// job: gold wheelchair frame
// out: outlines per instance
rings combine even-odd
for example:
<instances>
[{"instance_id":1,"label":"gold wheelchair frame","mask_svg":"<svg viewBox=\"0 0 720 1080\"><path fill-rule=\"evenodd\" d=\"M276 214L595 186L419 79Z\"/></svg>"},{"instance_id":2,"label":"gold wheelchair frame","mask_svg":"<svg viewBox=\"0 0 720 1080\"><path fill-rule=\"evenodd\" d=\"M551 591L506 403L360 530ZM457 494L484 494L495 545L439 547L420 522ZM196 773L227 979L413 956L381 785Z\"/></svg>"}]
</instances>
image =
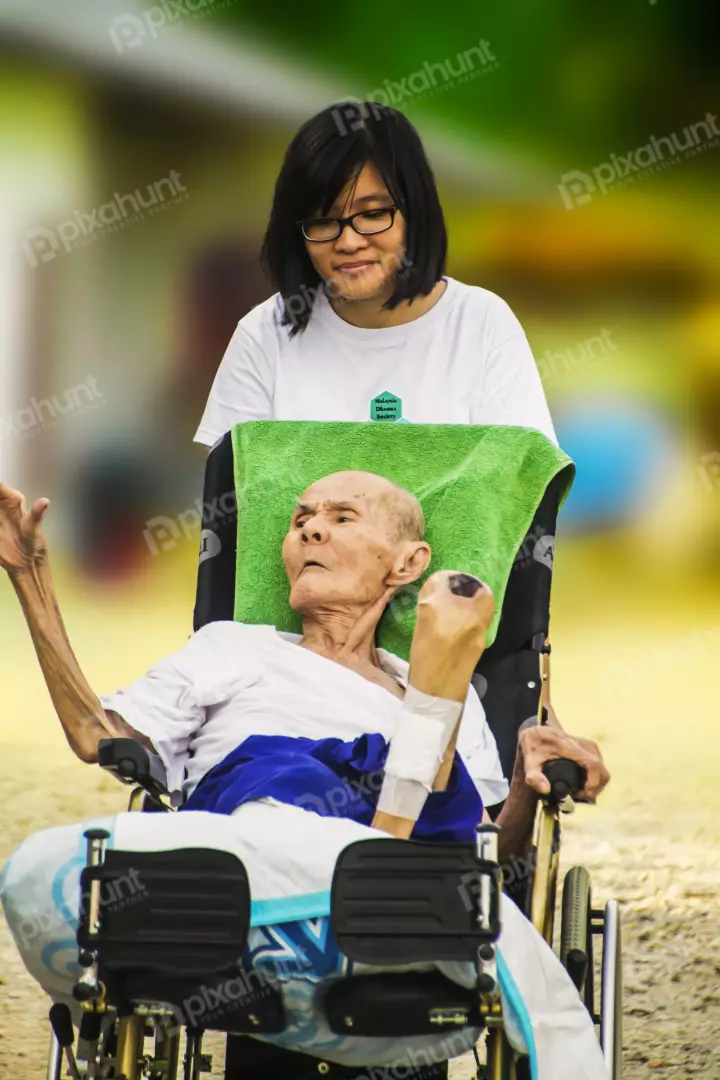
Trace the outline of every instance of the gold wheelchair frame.
<instances>
[{"instance_id":1,"label":"gold wheelchair frame","mask_svg":"<svg viewBox=\"0 0 720 1080\"><path fill-rule=\"evenodd\" d=\"M575 867L566 875L563 902L563 924L561 938L561 960L570 971L570 959L585 956L585 978L575 982L592 1010L594 976L591 941L593 935L603 936L600 1014L592 1017L600 1026L600 1042L611 1080L620 1080L622 1063L621 952L620 912L616 900L608 901L603 912L591 908L588 871ZM569 796L562 802L539 800L534 826L532 856L533 877L529 898L529 920L552 948L555 924L556 895L559 870L559 845L560 813L574 809ZM116 1043L112 1061L114 1075L129 1080L142 1080L143 1074L155 1080L175 1080L180 1062L181 1030L156 1027L153 1057L142 1057L148 1017L140 1010L133 1015L117 1018ZM494 991L480 996L480 1011L485 1021L486 1065L478 1065L478 1075L485 1080L521 1080L514 1055L504 1031L501 998L496 980ZM182 1080L200 1080L200 1073L206 1070L207 1061L202 1053L202 1036L187 1031ZM52 1032L46 1080L61 1080L63 1050ZM102 862L103 841L88 840L88 866ZM128 811L141 811L148 793L138 786L130 794ZM89 925L95 925L99 919L100 899L99 888L89 896ZM548 651L539 653L539 675L541 688L548 679ZM105 1014L104 1000L96 998L81 1005L84 1011ZM538 704L538 723L544 723L543 693ZM318 1063L318 1073L322 1074L323 1061ZM92 1048L97 1059L98 1045Z\"/></svg>"},{"instance_id":2,"label":"gold wheelchair frame","mask_svg":"<svg viewBox=\"0 0 720 1080\"><path fill-rule=\"evenodd\" d=\"M601 935L603 939L603 954L601 978L601 996L603 1004L599 1017L593 1013L593 1019L600 1024L600 1043L611 1080L621 1080L622 1056L621 916L617 900L609 900L603 912L590 908L589 874L579 866L568 872L566 879L567 900L563 896L563 916L569 911L572 925L563 927L564 933L561 942L561 958L567 967L567 955L572 949L590 956L586 978L594 979L591 943L592 935ZM560 804L543 800L539 801L534 827L532 853L533 875L529 906L529 919L551 948L553 947L560 850L559 846L560 814L574 810L570 797ZM517 1072L512 1052L502 1027L501 1010L488 1021L486 1080L516 1080ZM539 652L540 687L544 686L549 678L548 652ZM538 708L538 724L544 721L543 694L541 691Z\"/></svg>"}]
</instances>

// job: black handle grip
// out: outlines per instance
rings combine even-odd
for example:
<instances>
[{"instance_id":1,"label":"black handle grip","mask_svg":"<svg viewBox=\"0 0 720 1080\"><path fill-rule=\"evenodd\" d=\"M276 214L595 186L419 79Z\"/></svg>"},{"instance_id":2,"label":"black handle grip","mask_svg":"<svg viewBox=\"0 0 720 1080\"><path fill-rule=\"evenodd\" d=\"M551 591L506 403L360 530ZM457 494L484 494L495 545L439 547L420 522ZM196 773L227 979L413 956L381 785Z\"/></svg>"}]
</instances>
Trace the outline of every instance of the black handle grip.
<instances>
[{"instance_id":1,"label":"black handle grip","mask_svg":"<svg viewBox=\"0 0 720 1080\"><path fill-rule=\"evenodd\" d=\"M569 795L579 792L584 788L587 778L587 773L584 767L576 762L569 759L557 759L545 763L542 768L543 773L551 784L550 798L556 802L560 802Z\"/></svg>"},{"instance_id":2,"label":"black handle grip","mask_svg":"<svg viewBox=\"0 0 720 1080\"><path fill-rule=\"evenodd\" d=\"M58 1043L62 1048L72 1047L74 1043L74 1033L71 1012L68 1006L63 1003L54 1003L49 1010L49 1017L50 1023Z\"/></svg>"}]
</instances>

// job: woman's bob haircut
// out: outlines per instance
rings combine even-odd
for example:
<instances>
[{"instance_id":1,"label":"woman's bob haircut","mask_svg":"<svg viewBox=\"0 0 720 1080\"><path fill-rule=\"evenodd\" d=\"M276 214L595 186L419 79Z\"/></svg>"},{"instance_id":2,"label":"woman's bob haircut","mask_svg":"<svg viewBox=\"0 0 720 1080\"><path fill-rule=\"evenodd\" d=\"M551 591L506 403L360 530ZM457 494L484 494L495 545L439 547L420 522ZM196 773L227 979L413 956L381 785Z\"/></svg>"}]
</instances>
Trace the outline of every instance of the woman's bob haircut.
<instances>
[{"instance_id":1,"label":"woman's bob haircut","mask_svg":"<svg viewBox=\"0 0 720 1080\"><path fill-rule=\"evenodd\" d=\"M326 215L345 185L359 175L366 163L373 162L385 182L394 203L406 219L406 247L403 264L396 275L395 290L383 307L393 309L402 301L428 295L446 270L447 234L434 177L417 131L403 114L394 109L371 101L341 103L327 108L303 124L290 143L276 184L272 209L262 248L262 265L273 286L283 297L282 325L290 326L290 337L305 330L310 320L314 300L324 286L307 253L297 221L316 215Z\"/></svg>"}]
</instances>

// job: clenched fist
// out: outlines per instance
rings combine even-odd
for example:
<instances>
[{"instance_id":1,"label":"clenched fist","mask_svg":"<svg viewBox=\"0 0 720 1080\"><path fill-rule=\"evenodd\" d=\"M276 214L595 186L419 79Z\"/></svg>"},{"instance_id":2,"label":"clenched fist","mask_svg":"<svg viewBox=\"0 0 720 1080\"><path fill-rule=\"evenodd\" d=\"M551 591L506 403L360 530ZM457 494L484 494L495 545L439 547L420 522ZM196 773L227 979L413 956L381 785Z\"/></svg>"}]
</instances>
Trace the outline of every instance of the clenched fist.
<instances>
[{"instance_id":1,"label":"clenched fist","mask_svg":"<svg viewBox=\"0 0 720 1080\"><path fill-rule=\"evenodd\" d=\"M438 571L429 577L419 593L416 622L410 654L411 683L417 689L431 695L458 701L465 701L470 678L485 647L486 634L494 614L494 599L490 588L473 576L453 571Z\"/></svg>"}]
</instances>

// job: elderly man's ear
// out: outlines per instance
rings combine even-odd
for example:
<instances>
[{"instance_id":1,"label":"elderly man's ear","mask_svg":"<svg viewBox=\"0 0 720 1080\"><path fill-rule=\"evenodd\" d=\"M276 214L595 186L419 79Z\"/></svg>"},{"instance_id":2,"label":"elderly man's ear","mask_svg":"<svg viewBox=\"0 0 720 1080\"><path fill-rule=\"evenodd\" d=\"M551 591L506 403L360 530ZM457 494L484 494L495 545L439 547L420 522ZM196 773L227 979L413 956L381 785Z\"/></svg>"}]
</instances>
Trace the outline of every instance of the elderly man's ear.
<instances>
[{"instance_id":1,"label":"elderly man's ear","mask_svg":"<svg viewBox=\"0 0 720 1080\"><path fill-rule=\"evenodd\" d=\"M393 568L386 581L387 586L399 587L410 584L420 578L429 566L431 558L431 549L427 543L418 541L407 541L403 545L395 560Z\"/></svg>"}]
</instances>

